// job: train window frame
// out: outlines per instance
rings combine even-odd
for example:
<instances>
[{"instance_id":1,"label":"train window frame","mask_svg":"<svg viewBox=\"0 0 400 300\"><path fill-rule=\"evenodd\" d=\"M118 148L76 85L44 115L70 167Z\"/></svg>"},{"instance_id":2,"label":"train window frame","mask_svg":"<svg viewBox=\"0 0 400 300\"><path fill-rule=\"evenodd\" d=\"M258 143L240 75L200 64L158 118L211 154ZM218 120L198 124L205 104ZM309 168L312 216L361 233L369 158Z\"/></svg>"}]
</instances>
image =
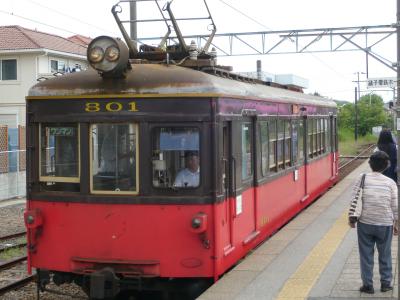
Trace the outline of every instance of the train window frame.
<instances>
[{"instance_id":1,"label":"train window frame","mask_svg":"<svg viewBox=\"0 0 400 300\"><path fill-rule=\"evenodd\" d=\"M330 119L328 116L326 119L325 117L326 127L326 152L329 153L331 152L331 142L330 144L331 136L331 130Z\"/></svg>"},{"instance_id":2,"label":"train window frame","mask_svg":"<svg viewBox=\"0 0 400 300\"><path fill-rule=\"evenodd\" d=\"M242 166L241 167L241 180L242 182L246 182L254 177L254 167L255 169L254 162L254 133L253 122L249 120L245 120L240 123L240 130L241 138L240 149ZM247 125L248 127L249 132L248 137L249 137L248 142L245 146L244 143L244 126ZM249 146L249 152L244 153L244 146L247 150L247 146ZM250 163L250 169L247 168L247 164L248 160ZM245 159L245 155L249 155L250 156ZM245 171L247 171L247 175L245 178ZM243 168L246 166L246 169ZM245 166L245 162L246 160L246 164Z\"/></svg>"},{"instance_id":3,"label":"train window frame","mask_svg":"<svg viewBox=\"0 0 400 300\"><path fill-rule=\"evenodd\" d=\"M274 117L268 119L269 125L268 135L269 139L269 159L268 157L269 165L269 172L276 172L278 171L277 162L277 119L278 118ZM272 131L274 134L274 136L271 135ZM272 161L271 159L271 154L273 159Z\"/></svg>"},{"instance_id":4,"label":"train window frame","mask_svg":"<svg viewBox=\"0 0 400 300\"><path fill-rule=\"evenodd\" d=\"M306 121L305 117L300 117L298 120L298 126L299 130L301 128L301 132L299 131L302 134L299 134L298 144L299 158L298 162L301 163L302 163L305 161L306 157L306 152L305 154L306 148L305 136L306 132L305 123L306 125L305 119ZM301 144L301 148L300 146Z\"/></svg>"},{"instance_id":5,"label":"train window frame","mask_svg":"<svg viewBox=\"0 0 400 300\"><path fill-rule=\"evenodd\" d=\"M306 120L306 146L307 156L308 158L312 158L313 156L313 142L314 144L313 137L313 120L309 115Z\"/></svg>"},{"instance_id":6,"label":"train window frame","mask_svg":"<svg viewBox=\"0 0 400 300\"><path fill-rule=\"evenodd\" d=\"M38 134L39 142L39 147L38 155L39 157L38 162L39 182L54 183L80 183L81 177L81 152L80 129L80 124L78 123L67 122L57 123L51 123L46 122L42 123L39 123L39 136ZM59 124L64 126L68 124L72 124L77 125L76 128L78 134L77 137L77 142L78 164L78 176L69 177L61 176L42 176L42 154L41 150L42 140L42 125L53 125Z\"/></svg>"},{"instance_id":7,"label":"train window frame","mask_svg":"<svg viewBox=\"0 0 400 300\"><path fill-rule=\"evenodd\" d=\"M285 165L285 155L284 157L285 149L285 124L284 119L280 117L280 118L277 119L277 131L276 129L277 134L276 138L277 140L277 155L276 153L277 159L277 170L283 170Z\"/></svg>"},{"instance_id":8,"label":"train window frame","mask_svg":"<svg viewBox=\"0 0 400 300\"><path fill-rule=\"evenodd\" d=\"M291 122L292 134L292 165L296 165L300 164L303 160L302 156L301 155L301 151L299 146L303 144L303 134L299 134L304 132L303 131L302 129L300 133L300 127L301 129L300 122L302 125L302 119L300 118L293 118ZM296 135L294 133L296 132ZM294 137L296 136L296 139Z\"/></svg>"},{"instance_id":9,"label":"train window frame","mask_svg":"<svg viewBox=\"0 0 400 300\"><path fill-rule=\"evenodd\" d=\"M89 193L95 195L139 195L139 187L140 182L139 177L140 172L139 171L140 167L139 152L140 154L139 143L139 136L140 132L139 127L139 123L135 122L120 122L122 123L114 122L99 122L95 123L90 123L89 126L89 186ZM120 125L133 125L135 132L135 160L136 164L135 177L135 181L136 189L132 191L100 190L94 190L93 187L94 184L93 179L93 144L92 146L93 131L92 129L94 125L99 125L97 124Z\"/></svg>"},{"instance_id":10,"label":"train window frame","mask_svg":"<svg viewBox=\"0 0 400 300\"><path fill-rule=\"evenodd\" d=\"M293 162L293 156L292 152L293 150L292 139L293 135L292 124L292 119L290 118L284 118L284 154L283 152L284 158L284 168L286 168L292 166Z\"/></svg>"},{"instance_id":11,"label":"train window frame","mask_svg":"<svg viewBox=\"0 0 400 300\"><path fill-rule=\"evenodd\" d=\"M155 185L153 181L154 180L153 167L150 175L151 177L150 184L153 189L158 190L168 190L191 191L196 190L202 187L203 182L202 181L202 173L205 168L202 168L202 131L203 131L202 127L197 124L189 123L158 123L156 124L152 124L149 131L151 139L150 145L151 159L153 166L153 152L155 148L154 139L154 135L156 130L162 128L192 128L197 130L198 134L198 140L199 146L197 151L200 160L199 163L199 184L196 186L185 186L185 187L170 185L172 186L159 186ZM184 152L182 156L181 154L178 159L185 159ZM180 170L177 170L174 176L175 180ZM179 151L185 151L183 150L176 150Z\"/></svg>"},{"instance_id":12,"label":"train window frame","mask_svg":"<svg viewBox=\"0 0 400 300\"><path fill-rule=\"evenodd\" d=\"M259 121L259 135L260 147L261 169L261 175L264 177L268 175L270 171L269 160L269 130L270 124L268 120L263 119ZM266 147L262 144L265 144L266 142ZM263 130L263 125L265 125L265 126Z\"/></svg>"}]
</instances>

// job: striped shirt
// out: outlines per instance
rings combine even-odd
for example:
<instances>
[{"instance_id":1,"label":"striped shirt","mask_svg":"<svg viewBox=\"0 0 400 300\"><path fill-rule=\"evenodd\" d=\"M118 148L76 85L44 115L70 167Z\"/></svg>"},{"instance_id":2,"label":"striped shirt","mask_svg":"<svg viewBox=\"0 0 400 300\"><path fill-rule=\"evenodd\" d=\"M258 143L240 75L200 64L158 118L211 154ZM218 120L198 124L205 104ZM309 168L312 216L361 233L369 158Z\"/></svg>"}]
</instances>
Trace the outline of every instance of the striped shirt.
<instances>
[{"instance_id":1,"label":"striped shirt","mask_svg":"<svg viewBox=\"0 0 400 300\"><path fill-rule=\"evenodd\" d=\"M366 173L362 199L363 201L361 216L359 221L366 224L384 226L389 226L393 225L393 221L398 219L398 189L396 184L393 180L378 172ZM354 186L354 193L360 184L362 175L361 174Z\"/></svg>"}]
</instances>

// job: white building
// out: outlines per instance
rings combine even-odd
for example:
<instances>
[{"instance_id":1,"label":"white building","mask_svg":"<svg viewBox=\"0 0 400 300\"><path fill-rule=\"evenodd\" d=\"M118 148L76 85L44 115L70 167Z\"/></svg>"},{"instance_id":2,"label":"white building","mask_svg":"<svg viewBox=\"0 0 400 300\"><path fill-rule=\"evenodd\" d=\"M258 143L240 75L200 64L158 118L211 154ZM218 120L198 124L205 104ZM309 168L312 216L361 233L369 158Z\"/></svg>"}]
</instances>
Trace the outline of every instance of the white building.
<instances>
[{"instance_id":1,"label":"white building","mask_svg":"<svg viewBox=\"0 0 400 300\"><path fill-rule=\"evenodd\" d=\"M9 128L15 128L19 125L25 125L25 98L30 87L42 79L51 77L55 74L60 75L64 72L70 72L76 69L85 69L87 66L86 55L86 46L82 43L77 43L77 37L79 41L91 39L85 37L75 36L70 39L65 38L51 34L28 29L18 26L0 26L0 125L8 125Z\"/></svg>"}]
</instances>

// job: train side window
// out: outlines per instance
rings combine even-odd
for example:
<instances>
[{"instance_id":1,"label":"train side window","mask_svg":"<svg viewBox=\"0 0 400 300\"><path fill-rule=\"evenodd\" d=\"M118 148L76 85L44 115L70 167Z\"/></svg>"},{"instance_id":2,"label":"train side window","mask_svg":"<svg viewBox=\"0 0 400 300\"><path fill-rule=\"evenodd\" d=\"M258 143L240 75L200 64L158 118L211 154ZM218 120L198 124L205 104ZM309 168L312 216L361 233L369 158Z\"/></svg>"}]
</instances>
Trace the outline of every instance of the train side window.
<instances>
[{"instance_id":1,"label":"train side window","mask_svg":"<svg viewBox=\"0 0 400 300\"><path fill-rule=\"evenodd\" d=\"M268 161L269 155L268 150L269 146L268 131L268 122L266 121L261 121L260 124L260 131L261 151L261 158L262 176L266 176L269 170L269 165Z\"/></svg>"},{"instance_id":2,"label":"train side window","mask_svg":"<svg viewBox=\"0 0 400 300\"><path fill-rule=\"evenodd\" d=\"M153 129L152 136L152 153L153 177L152 181L154 187L161 188L197 188L200 184L200 168L199 129L194 127L159 127Z\"/></svg>"},{"instance_id":3,"label":"train side window","mask_svg":"<svg viewBox=\"0 0 400 300\"><path fill-rule=\"evenodd\" d=\"M278 120L277 123L277 157L278 169L283 169L284 167L284 141L285 127L284 120Z\"/></svg>"},{"instance_id":4,"label":"train side window","mask_svg":"<svg viewBox=\"0 0 400 300\"><path fill-rule=\"evenodd\" d=\"M295 165L299 161L301 156L300 147L300 142L302 142L302 137L300 129L300 120L296 119L297 120L292 120L292 150L293 164Z\"/></svg>"},{"instance_id":5,"label":"train side window","mask_svg":"<svg viewBox=\"0 0 400 300\"><path fill-rule=\"evenodd\" d=\"M313 119L312 123L313 123L313 155L315 158L318 154L318 146L319 148L318 141L318 119Z\"/></svg>"},{"instance_id":6,"label":"train side window","mask_svg":"<svg viewBox=\"0 0 400 300\"><path fill-rule=\"evenodd\" d=\"M277 169L277 141L276 124L276 120L273 120L269 122L269 167L270 171L276 171Z\"/></svg>"},{"instance_id":7,"label":"train side window","mask_svg":"<svg viewBox=\"0 0 400 300\"><path fill-rule=\"evenodd\" d=\"M299 161L303 160L304 156L304 123L303 119L300 119L298 123L298 145Z\"/></svg>"},{"instance_id":8,"label":"train side window","mask_svg":"<svg viewBox=\"0 0 400 300\"><path fill-rule=\"evenodd\" d=\"M313 119L309 118L307 120L307 143L308 153L308 157L311 158L313 157L313 143L314 145L313 136Z\"/></svg>"},{"instance_id":9,"label":"train side window","mask_svg":"<svg viewBox=\"0 0 400 300\"><path fill-rule=\"evenodd\" d=\"M333 151L336 152L338 148L338 144L337 127L337 121L335 116L333 119L333 142L332 140L333 144Z\"/></svg>"},{"instance_id":10,"label":"train side window","mask_svg":"<svg viewBox=\"0 0 400 300\"><path fill-rule=\"evenodd\" d=\"M46 191L79 191L80 174L79 133L79 125L72 123L59 123L55 124L40 124L40 151L39 162L40 170L39 179L41 182L41 190Z\"/></svg>"},{"instance_id":11,"label":"train side window","mask_svg":"<svg viewBox=\"0 0 400 300\"><path fill-rule=\"evenodd\" d=\"M284 156L285 166L290 166L291 164L291 159L292 145L291 140L292 142L291 129L291 121L289 120L284 120Z\"/></svg>"},{"instance_id":12,"label":"train side window","mask_svg":"<svg viewBox=\"0 0 400 300\"><path fill-rule=\"evenodd\" d=\"M326 146L327 152L330 152L331 151L331 147L330 143L331 137L330 120L329 119L325 119L326 138Z\"/></svg>"},{"instance_id":13,"label":"train side window","mask_svg":"<svg viewBox=\"0 0 400 300\"><path fill-rule=\"evenodd\" d=\"M128 124L106 123L104 124L92 124L90 128L90 137L91 141L90 145L91 167L91 192L95 194L136 194L138 191L138 168L137 164L138 160L137 129L137 124Z\"/></svg>"},{"instance_id":14,"label":"train side window","mask_svg":"<svg viewBox=\"0 0 400 300\"><path fill-rule=\"evenodd\" d=\"M251 123L244 123L241 128L242 142L242 180L245 180L252 176L253 171L252 160L252 127Z\"/></svg>"}]
</instances>

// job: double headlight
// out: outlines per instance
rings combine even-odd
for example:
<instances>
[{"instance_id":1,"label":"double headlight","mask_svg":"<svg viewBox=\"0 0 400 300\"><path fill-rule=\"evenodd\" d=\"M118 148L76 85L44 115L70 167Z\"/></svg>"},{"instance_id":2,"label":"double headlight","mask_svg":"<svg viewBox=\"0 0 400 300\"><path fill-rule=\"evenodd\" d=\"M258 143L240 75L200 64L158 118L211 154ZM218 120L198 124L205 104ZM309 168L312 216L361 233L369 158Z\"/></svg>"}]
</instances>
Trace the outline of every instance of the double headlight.
<instances>
[{"instance_id":1,"label":"double headlight","mask_svg":"<svg viewBox=\"0 0 400 300\"><path fill-rule=\"evenodd\" d=\"M94 39L89 45L87 51L87 58L90 64L93 68L97 70L103 75L115 77L122 76L127 68L129 61L129 51L127 47L121 40L106 36L101 36Z\"/></svg>"}]
</instances>

